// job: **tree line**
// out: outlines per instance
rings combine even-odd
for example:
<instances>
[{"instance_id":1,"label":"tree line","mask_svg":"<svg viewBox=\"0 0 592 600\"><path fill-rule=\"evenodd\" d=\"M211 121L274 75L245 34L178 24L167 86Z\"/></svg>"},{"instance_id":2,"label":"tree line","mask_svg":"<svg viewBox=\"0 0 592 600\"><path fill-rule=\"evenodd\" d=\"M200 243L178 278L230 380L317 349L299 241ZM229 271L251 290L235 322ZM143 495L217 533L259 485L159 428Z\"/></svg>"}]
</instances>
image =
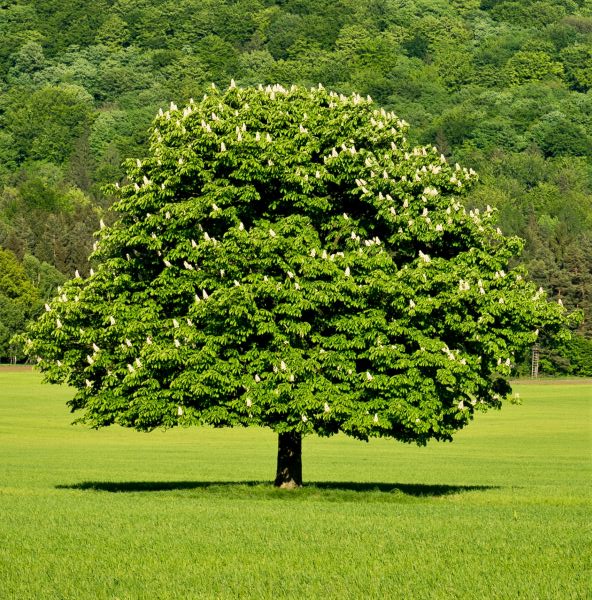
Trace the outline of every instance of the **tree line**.
<instances>
[{"instance_id":1,"label":"tree line","mask_svg":"<svg viewBox=\"0 0 592 600\"><path fill-rule=\"evenodd\" d=\"M2 249L0 357L10 356L9 338L34 316L64 278L89 269L88 257L100 217L109 221L110 197L103 192L105 184L124 180L123 159L145 154L149 126L160 107L201 97L212 83L225 87L232 78L240 85L275 84L323 85L338 92L368 95L412 124L413 143L435 144L453 165L456 161L479 172L481 182L468 197L469 205L482 208L489 204L498 209L503 233L520 235L527 241L522 261L536 282L570 309L581 308L586 315L572 342L559 348L543 347L543 371L592 375L592 157L592 8L582 0L475 0L339 1L317 0L206 0L151 1L143 0L6 0L0 4L0 245Z\"/></svg>"}]
</instances>

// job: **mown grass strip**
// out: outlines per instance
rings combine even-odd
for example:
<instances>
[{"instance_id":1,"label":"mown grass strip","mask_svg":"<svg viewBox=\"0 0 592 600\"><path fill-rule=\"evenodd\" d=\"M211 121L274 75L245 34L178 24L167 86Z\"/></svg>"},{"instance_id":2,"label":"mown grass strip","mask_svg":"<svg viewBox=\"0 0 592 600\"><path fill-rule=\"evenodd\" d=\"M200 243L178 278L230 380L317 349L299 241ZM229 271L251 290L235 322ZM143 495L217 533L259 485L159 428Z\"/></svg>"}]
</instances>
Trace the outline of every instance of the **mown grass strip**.
<instances>
[{"instance_id":1,"label":"mown grass strip","mask_svg":"<svg viewBox=\"0 0 592 600\"><path fill-rule=\"evenodd\" d=\"M585 598L589 594L590 434L591 385L519 385L524 404L480 417L452 443L417 448L380 440L366 444L340 437L329 439L306 438L304 450L305 488L291 492L272 488L276 438L269 431L192 429L142 434L115 428L93 431L72 425L65 404L69 390L40 385L38 374L0 372L0 598L32 598L410 598Z\"/></svg>"}]
</instances>

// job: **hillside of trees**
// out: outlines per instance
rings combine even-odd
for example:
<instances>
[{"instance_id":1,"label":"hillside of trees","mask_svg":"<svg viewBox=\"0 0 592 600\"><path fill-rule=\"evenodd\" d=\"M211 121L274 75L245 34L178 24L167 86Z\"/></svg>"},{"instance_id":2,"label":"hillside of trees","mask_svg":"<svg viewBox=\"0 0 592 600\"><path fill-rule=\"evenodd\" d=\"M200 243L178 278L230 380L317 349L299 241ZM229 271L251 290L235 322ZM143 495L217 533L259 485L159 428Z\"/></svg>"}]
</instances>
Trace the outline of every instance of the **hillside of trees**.
<instances>
[{"instance_id":1,"label":"hillside of trees","mask_svg":"<svg viewBox=\"0 0 592 600\"><path fill-rule=\"evenodd\" d=\"M539 284L569 309L582 308L585 317L572 342L562 348L543 348L542 366L545 373L592 374L592 2L586 0L146 0L0 0L0 361L16 353L8 341L37 312L64 279L89 268L87 259L100 218L109 219L110 198L102 191L105 185L123 178L122 160L143 155L148 127L159 108L200 96L212 85L227 86L232 77L240 85L279 83L319 84L343 93L360 92L409 121L415 142L434 144L452 161L477 170L482 182L465 201L470 206L496 206L504 233L521 235L526 242L522 261Z\"/></svg>"}]
</instances>

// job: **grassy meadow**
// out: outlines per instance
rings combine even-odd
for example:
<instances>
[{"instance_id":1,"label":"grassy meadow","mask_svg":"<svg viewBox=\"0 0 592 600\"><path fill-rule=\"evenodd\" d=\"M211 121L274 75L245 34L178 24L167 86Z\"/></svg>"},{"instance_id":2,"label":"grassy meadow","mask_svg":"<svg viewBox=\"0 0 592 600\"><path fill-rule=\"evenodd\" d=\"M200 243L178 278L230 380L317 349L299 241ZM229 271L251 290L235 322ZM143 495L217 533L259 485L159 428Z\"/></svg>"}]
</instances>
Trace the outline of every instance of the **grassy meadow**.
<instances>
[{"instance_id":1,"label":"grassy meadow","mask_svg":"<svg viewBox=\"0 0 592 600\"><path fill-rule=\"evenodd\" d=\"M518 384L523 404L480 416L450 444L435 444L423 449L385 440L362 443L342 437L304 439L304 488L293 492L272 489L277 441L271 432L257 429L218 430L198 428L144 434L115 428L94 431L70 425L72 418L65 406L69 389L42 385L38 373L0 371L0 599L168 599L219 598L362 599L375 598L560 599L591 598L590 516L592 383Z\"/></svg>"}]
</instances>

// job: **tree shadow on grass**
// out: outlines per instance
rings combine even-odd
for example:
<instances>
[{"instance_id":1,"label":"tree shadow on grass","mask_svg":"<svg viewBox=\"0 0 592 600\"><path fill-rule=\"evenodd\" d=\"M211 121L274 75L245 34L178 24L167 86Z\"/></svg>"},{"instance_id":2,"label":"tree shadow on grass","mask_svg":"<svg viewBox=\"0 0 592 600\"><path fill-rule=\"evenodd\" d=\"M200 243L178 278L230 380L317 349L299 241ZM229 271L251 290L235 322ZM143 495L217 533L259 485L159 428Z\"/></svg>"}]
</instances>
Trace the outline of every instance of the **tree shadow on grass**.
<instances>
[{"instance_id":1,"label":"tree shadow on grass","mask_svg":"<svg viewBox=\"0 0 592 600\"><path fill-rule=\"evenodd\" d=\"M223 495L229 497L287 497L302 498L325 497L329 499L358 499L362 496L385 500L392 499L434 498L476 491L499 490L499 486L427 484L411 484L407 483L314 481L305 483L301 488L291 491L276 488L268 481L100 481L86 481L68 485L56 485L57 489L123 493L194 491L201 494Z\"/></svg>"}]
</instances>

